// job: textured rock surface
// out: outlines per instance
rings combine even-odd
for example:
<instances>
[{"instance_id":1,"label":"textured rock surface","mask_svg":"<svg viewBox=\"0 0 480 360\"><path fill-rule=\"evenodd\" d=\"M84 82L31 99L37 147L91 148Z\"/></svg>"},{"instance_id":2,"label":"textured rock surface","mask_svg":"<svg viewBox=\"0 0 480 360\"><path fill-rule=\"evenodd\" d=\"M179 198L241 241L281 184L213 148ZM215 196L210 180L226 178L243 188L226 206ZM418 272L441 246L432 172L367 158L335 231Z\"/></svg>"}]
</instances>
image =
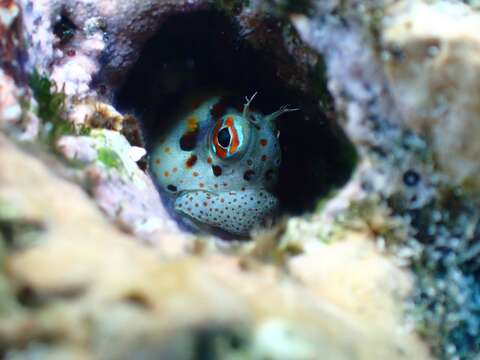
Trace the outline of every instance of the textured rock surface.
<instances>
[{"instance_id":1,"label":"textured rock surface","mask_svg":"<svg viewBox=\"0 0 480 360\"><path fill-rule=\"evenodd\" d=\"M359 154L358 164L349 182L326 199L320 199L316 213L287 219L274 229L257 231L249 243L226 243L214 237L187 235L166 212L148 172L142 171L143 144L141 130L134 117L122 114L108 104L147 42L171 16L210 9L205 1L145 1L141 2L60 0L1 2L0 83L0 266L0 353L8 358L129 358L376 359L426 359L432 357L465 359L476 358L480 350L478 227L477 102L472 94L478 92L477 40L478 14L473 6L456 1L328 1L294 6L289 2L216 2L238 33L234 43L244 41L269 62L277 80L300 98L314 94L327 119L340 123ZM27 48L22 48L20 38L27 39ZM32 75L35 68L46 77Z\"/></svg>"},{"instance_id":2,"label":"textured rock surface","mask_svg":"<svg viewBox=\"0 0 480 360\"><path fill-rule=\"evenodd\" d=\"M377 252L368 240L361 238L313 253L295 260L292 271L305 285L295 282L273 266L260 264L253 260L240 260L235 256L207 253L171 258L168 251L144 247L119 231L103 218L85 194L74 185L55 175L45 164L26 153L2 136L0 140L0 159L4 170L0 177L0 224L10 224L11 230L2 225L3 252L2 298L0 338L7 356L61 356L65 354L87 358L130 358L135 357L188 359L205 352L206 356L224 358L239 356L254 358L302 359L323 356L336 359L407 358L426 358L425 350L414 336L403 334L399 325L401 314L399 302L407 290L410 282L407 276ZM350 264L346 271L360 274L354 279L343 281L342 294L335 290L342 273L337 267L346 262ZM323 251L331 260L318 268L317 262ZM177 237L165 234L161 241L170 243L181 242ZM332 270L338 275L324 277ZM389 317L389 321L379 321L383 317Z\"/></svg>"},{"instance_id":3,"label":"textured rock surface","mask_svg":"<svg viewBox=\"0 0 480 360\"><path fill-rule=\"evenodd\" d=\"M134 4L121 1L106 1L87 2L72 0L46 0L36 1L26 0L21 2L26 12L27 40L31 47L30 60L32 65L44 70L51 67L52 78L58 83L65 83L67 94L88 95L90 91L89 83L100 70L104 70L109 83L118 84L121 75L137 58L145 40L157 29L166 15L197 10L206 6L206 1L144 1ZM68 35L67 42L52 33L53 27L62 15L70 19L72 35ZM73 56L75 61L71 61Z\"/></svg>"},{"instance_id":4,"label":"textured rock surface","mask_svg":"<svg viewBox=\"0 0 480 360\"><path fill-rule=\"evenodd\" d=\"M478 53L480 41L477 35L480 24L480 15L467 6L451 3L426 4L418 2L402 3L391 9L392 15L384 18L385 28L382 39L387 72L398 107L402 112L403 118L409 127L424 135L432 145L432 149L439 166L456 183L477 188L479 176L478 156L480 151L476 143L480 128L476 119L479 112L478 102L470 95L479 92L479 66Z\"/></svg>"},{"instance_id":5,"label":"textured rock surface","mask_svg":"<svg viewBox=\"0 0 480 360\"><path fill-rule=\"evenodd\" d=\"M468 138L475 133L476 104L471 98L477 72L475 38L466 34L466 27L475 26L477 14L463 3L437 1L426 3L414 1L373 2L351 3L342 8L342 20L333 15L310 20L304 17L294 17L294 22L305 40L324 54L329 74L329 87L334 96L338 109L346 113L344 126L350 137L357 144L363 159L349 185L336 196L319 217L335 214L343 228L347 225L372 230L379 244L387 244L401 262L412 266L415 276L410 313L437 357L444 358L474 359L479 353L478 282L477 244L478 238L477 196L464 190L475 192L476 166L472 156L477 145ZM334 3L320 5L320 13L335 10ZM461 26L444 26L447 22L461 19L465 19Z\"/></svg>"}]
</instances>

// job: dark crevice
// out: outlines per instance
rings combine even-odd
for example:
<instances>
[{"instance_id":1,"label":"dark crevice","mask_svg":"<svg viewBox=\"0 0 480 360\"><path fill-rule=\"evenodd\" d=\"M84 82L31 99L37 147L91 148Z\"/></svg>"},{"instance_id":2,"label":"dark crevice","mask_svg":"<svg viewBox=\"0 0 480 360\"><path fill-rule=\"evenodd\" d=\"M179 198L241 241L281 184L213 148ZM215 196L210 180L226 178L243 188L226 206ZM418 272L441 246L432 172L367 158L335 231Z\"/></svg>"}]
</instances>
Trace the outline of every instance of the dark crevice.
<instances>
[{"instance_id":1,"label":"dark crevice","mask_svg":"<svg viewBox=\"0 0 480 360\"><path fill-rule=\"evenodd\" d=\"M53 32L59 41L59 44L62 46L66 45L74 36L77 29L76 25L75 25L66 12L62 12L58 20L54 23L53 28Z\"/></svg>"},{"instance_id":2,"label":"dark crevice","mask_svg":"<svg viewBox=\"0 0 480 360\"><path fill-rule=\"evenodd\" d=\"M146 45L138 61L126 77L124 85L116 95L116 104L122 111L132 111L141 119L148 150L160 138L184 100L193 93L224 92L225 98L242 108L245 97L258 92L252 107L268 115L286 104L301 110L283 115L278 121L283 160L280 169L280 179L276 192L280 200L282 213L296 215L313 211L320 199L341 186L349 179L355 165L356 153L353 146L332 119L333 102L326 89L325 79L321 62L312 70L311 85L304 87L316 90L304 92L293 87L280 78L272 65L273 57L269 49L256 50L241 36L239 28L227 15L214 11L203 11L192 14L173 16L164 23L159 31ZM189 149L196 139L192 138L182 139L182 145ZM220 106L213 111L222 111Z\"/></svg>"}]
</instances>

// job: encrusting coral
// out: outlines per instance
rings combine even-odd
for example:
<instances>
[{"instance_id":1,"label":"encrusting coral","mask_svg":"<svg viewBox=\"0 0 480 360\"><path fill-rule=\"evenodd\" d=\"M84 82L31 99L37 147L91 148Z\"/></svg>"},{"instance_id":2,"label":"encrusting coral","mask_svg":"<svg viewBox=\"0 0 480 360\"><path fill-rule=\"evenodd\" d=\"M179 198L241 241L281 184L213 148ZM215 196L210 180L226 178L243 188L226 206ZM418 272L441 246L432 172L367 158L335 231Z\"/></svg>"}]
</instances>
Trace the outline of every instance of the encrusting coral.
<instances>
[{"instance_id":1,"label":"encrusting coral","mask_svg":"<svg viewBox=\"0 0 480 360\"><path fill-rule=\"evenodd\" d=\"M475 102L469 99L475 87L477 43L473 35L478 13L460 2L441 2L402 1L394 3L367 2L362 5L354 2L344 9L349 25L332 18L323 25L301 18L296 19L297 27L307 41L324 53L330 73L330 87L339 107L348 114L345 127L352 140L362 146L357 147L367 161L359 166L352 183L343 191L349 198L354 190L358 209L353 216L355 226L359 225L358 215L377 214L379 209L386 208L379 223L367 215L363 227L372 228L381 244L386 244L397 257L412 268L415 278L409 313L437 357L467 359L478 356L478 277L476 260L477 224L476 180L478 176L474 158L476 143L468 139L476 133L475 119L477 112ZM339 50L331 41L336 39L324 34L338 33L339 28L346 32ZM461 26L446 26L446 22L457 23L458 17L464 19ZM356 26L370 31L350 31L347 26ZM331 205L343 204L341 195ZM465 68L470 69L466 78Z\"/></svg>"},{"instance_id":2,"label":"encrusting coral","mask_svg":"<svg viewBox=\"0 0 480 360\"><path fill-rule=\"evenodd\" d=\"M317 358L346 359L472 359L478 356L480 325L478 291L478 176L476 132L478 72L477 59L478 9L468 2L450 1L233 1L139 1L23 0L0 3L0 164L0 354L10 359L32 356L67 358L249 358L296 359ZM280 170L279 199L283 217L271 228L255 228L248 242L226 241L213 235L188 233L168 212L147 169L151 137L163 126L162 115L174 110L180 96L199 86L229 85L244 97L260 89L265 102L259 105L270 112L289 102L302 109L289 122L279 124L281 148L286 162ZM287 195L287 188L310 204L297 216L302 203Z\"/></svg>"}]
</instances>

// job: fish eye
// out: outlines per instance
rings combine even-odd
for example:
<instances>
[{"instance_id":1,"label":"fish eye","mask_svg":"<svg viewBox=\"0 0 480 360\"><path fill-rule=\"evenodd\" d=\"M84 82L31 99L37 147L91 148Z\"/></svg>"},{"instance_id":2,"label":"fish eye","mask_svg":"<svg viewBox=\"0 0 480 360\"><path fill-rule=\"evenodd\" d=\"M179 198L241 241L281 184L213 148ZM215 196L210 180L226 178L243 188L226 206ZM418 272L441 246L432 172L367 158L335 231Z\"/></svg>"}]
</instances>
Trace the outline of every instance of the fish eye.
<instances>
[{"instance_id":1,"label":"fish eye","mask_svg":"<svg viewBox=\"0 0 480 360\"><path fill-rule=\"evenodd\" d=\"M226 149L227 148L229 147L231 141L231 137L229 129L227 127L223 127L218 133L217 140L220 146Z\"/></svg>"},{"instance_id":2,"label":"fish eye","mask_svg":"<svg viewBox=\"0 0 480 360\"><path fill-rule=\"evenodd\" d=\"M234 116L227 116L226 118L218 120L212 133L211 142L212 148L215 154L221 159L228 159L238 155L245 149L245 142L246 138L244 133L244 129L238 121L234 119Z\"/></svg>"}]
</instances>

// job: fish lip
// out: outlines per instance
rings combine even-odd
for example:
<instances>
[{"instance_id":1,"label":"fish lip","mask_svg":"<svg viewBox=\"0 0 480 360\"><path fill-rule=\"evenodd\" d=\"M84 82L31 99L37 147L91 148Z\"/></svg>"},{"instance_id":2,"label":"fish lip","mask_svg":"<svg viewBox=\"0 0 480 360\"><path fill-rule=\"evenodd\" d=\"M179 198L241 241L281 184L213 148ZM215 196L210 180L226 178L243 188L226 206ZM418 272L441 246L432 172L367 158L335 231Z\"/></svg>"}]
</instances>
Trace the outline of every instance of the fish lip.
<instances>
[{"instance_id":1,"label":"fish lip","mask_svg":"<svg viewBox=\"0 0 480 360\"><path fill-rule=\"evenodd\" d=\"M215 196L218 196L219 194L213 191L203 189L199 188L195 188L191 189L184 189L177 192L176 197L178 197L186 193L196 192L200 192L207 193L211 194Z\"/></svg>"}]
</instances>

